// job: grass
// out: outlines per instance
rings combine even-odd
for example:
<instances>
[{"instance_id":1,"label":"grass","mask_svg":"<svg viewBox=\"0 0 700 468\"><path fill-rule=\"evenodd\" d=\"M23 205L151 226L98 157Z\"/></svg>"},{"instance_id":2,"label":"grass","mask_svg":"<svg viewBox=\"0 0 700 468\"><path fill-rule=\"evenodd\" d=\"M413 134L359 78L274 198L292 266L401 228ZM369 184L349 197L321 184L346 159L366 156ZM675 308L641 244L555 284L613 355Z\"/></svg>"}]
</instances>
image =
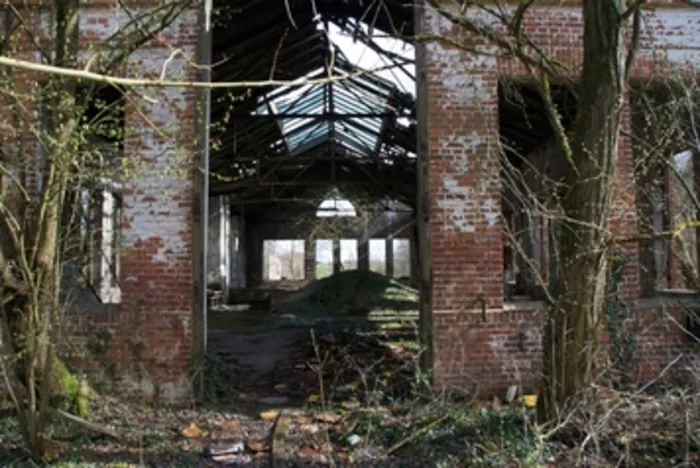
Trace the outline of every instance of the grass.
<instances>
[{"instance_id":1,"label":"grass","mask_svg":"<svg viewBox=\"0 0 700 468\"><path fill-rule=\"evenodd\" d=\"M468 405L451 402L438 402L426 403L413 400L398 404L389 411L366 410L355 413L351 423L354 433L362 437L364 443L355 449L355 458L361 464L363 457L386 457L385 466L422 466L450 467L464 467L541 466L552 461L559 447L554 444L543 444L532 430L533 413L520 407L508 407L499 411L484 408L476 409Z\"/></svg>"}]
</instances>

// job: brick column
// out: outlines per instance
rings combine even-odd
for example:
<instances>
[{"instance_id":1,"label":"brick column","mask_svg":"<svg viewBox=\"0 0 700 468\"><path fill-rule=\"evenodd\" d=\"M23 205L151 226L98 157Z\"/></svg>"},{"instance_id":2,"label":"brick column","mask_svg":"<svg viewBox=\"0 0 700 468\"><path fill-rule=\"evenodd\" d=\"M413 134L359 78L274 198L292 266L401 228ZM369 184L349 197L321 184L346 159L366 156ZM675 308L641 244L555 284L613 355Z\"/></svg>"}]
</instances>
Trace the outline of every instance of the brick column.
<instances>
[{"instance_id":1,"label":"brick column","mask_svg":"<svg viewBox=\"0 0 700 468\"><path fill-rule=\"evenodd\" d=\"M122 309L108 355L114 363L125 392L169 402L184 401L191 393L191 381L188 368L192 346L193 262L192 240L193 232L193 196L192 165L196 126L196 100L193 90L175 88L155 91L140 90L132 95L133 103L126 110L126 135L124 157L142 164L135 180L128 182L128 188L123 195L123 237L121 263ZM171 53L168 49L151 48L136 54L131 65L131 73L156 77ZM193 55L196 38L197 11L191 10L183 13L173 39L174 47L181 47L188 57ZM168 70L180 79L193 78L195 70L189 68L186 59L171 60ZM153 96L153 103L140 99L143 94Z\"/></svg>"},{"instance_id":2,"label":"brick column","mask_svg":"<svg viewBox=\"0 0 700 468\"><path fill-rule=\"evenodd\" d=\"M473 346L476 341L490 340L492 331L486 326L482 327L484 311L478 298L484 298L488 309L501 309L503 304L503 260L501 226L501 198L499 172L497 65L495 59L464 52L446 44L428 43L425 53L427 90L427 123L429 162L430 209L429 231L432 255L432 302L436 385L472 386L476 378L486 388L492 385L487 367L502 368L501 357L493 355L490 346ZM430 7L426 7L426 34L453 35L452 24L442 18ZM476 39L462 40L469 47L484 47Z\"/></svg>"}]
</instances>

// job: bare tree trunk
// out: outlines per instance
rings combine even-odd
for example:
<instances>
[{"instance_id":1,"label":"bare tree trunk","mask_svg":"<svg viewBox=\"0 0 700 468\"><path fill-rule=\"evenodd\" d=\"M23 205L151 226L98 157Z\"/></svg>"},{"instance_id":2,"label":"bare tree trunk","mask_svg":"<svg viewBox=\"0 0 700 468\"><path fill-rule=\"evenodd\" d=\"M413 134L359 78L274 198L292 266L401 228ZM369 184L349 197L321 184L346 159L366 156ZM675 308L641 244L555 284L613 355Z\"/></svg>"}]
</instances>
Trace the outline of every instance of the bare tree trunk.
<instances>
[{"instance_id":1,"label":"bare tree trunk","mask_svg":"<svg viewBox=\"0 0 700 468\"><path fill-rule=\"evenodd\" d=\"M584 59L577 114L571 137L571 160L567 170L567 191L562 200L564 218L558 221L561 263L554 287L555 299L545 331L544 361L545 384L539 403L539 414L542 421L556 418L594 378L599 347L599 335L606 292L607 262L605 244L611 211L622 109L625 97L627 74L633 51L626 53L625 40L626 23L631 15L624 10L625 1L593 0L583 2L584 30ZM638 12L630 11L635 18L634 24L638 26Z\"/></svg>"}]
</instances>

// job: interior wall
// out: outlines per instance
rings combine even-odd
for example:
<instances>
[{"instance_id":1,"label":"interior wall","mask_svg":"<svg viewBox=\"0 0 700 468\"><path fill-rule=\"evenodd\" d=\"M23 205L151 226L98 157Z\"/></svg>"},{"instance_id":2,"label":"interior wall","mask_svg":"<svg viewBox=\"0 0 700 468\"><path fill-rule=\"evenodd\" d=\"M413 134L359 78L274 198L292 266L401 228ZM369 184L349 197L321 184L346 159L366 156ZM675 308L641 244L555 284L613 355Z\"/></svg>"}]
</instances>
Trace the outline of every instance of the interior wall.
<instances>
[{"instance_id":1,"label":"interior wall","mask_svg":"<svg viewBox=\"0 0 700 468\"><path fill-rule=\"evenodd\" d=\"M209 286L220 288L226 298L231 289L240 289L246 287L246 276L245 225L243 217L231 213L231 202L229 196L216 196L209 199L209 241L207 279Z\"/></svg>"}]
</instances>

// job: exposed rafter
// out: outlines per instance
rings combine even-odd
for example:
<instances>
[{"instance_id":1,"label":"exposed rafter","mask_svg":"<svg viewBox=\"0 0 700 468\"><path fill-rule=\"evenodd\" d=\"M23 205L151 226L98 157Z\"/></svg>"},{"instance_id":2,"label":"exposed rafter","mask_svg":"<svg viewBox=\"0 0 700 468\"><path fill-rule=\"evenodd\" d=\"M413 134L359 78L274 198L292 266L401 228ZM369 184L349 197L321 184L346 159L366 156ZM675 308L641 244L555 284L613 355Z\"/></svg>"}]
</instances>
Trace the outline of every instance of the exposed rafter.
<instances>
[{"instance_id":1,"label":"exposed rafter","mask_svg":"<svg viewBox=\"0 0 700 468\"><path fill-rule=\"evenodd\" d=\"M341 185L358 193L380 197L393 197L413 206L415 194L415 99L393 82L371 71L338 83L297 88L255 89L244 95L232 96L223 91L214 93L212 118L215 146L212 150L211 169L216 172L211 184L211 193L234 193L239 201L254 200L257 209L265 210L264 200L293 200L323 187ZM357 0L287 0L281 3L258 0L234 0L220 4L227 12L214 25L214 79L219 80L266 79L271 77L289 79L322 78L330 73L356 73L358 69L329 38L329 24L349 35L354 34L354 39L381 56L395 74L413 79L407 68L411 59L382 48L369 31L382 30L386 33L412 27L412 2L405 0L384 0L381 7ZM228 21L243 14L250 20L233 28ZM361 31L357 30L358 20L373 23Z\"/></svg>"}]
</instances>

